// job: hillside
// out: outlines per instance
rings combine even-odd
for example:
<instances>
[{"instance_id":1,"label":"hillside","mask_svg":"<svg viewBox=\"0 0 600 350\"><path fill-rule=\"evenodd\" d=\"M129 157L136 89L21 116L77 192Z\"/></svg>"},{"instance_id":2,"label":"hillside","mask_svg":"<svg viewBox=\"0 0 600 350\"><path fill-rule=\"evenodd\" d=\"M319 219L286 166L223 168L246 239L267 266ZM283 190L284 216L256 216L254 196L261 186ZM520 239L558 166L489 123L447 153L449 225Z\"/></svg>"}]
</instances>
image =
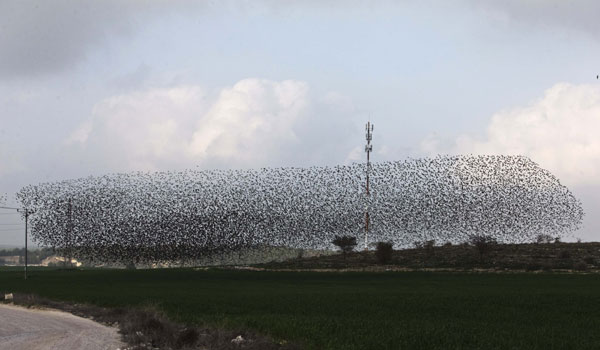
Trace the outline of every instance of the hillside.
<instances>
[{"instance_id":1,"label":"hillside","mask_svg":"<svg viewBox=\"0 0 600 350\"><path fill-rule=\"evenodd\" d=\"M383 264L378 263L374 251L351 252L345 260L341 254L325 256L290 259L282 262L273 262L255 265L255 267L270 269L396 269L479 269L539 271L562 270L595 271L600 270L600 243L596 242L588 243L500 244L492 244L488 246L481 252L474 246L465 244L457 245L432 246L419 248L398 250L393 251L390 262Z\"/></svg>"}]
</instances>

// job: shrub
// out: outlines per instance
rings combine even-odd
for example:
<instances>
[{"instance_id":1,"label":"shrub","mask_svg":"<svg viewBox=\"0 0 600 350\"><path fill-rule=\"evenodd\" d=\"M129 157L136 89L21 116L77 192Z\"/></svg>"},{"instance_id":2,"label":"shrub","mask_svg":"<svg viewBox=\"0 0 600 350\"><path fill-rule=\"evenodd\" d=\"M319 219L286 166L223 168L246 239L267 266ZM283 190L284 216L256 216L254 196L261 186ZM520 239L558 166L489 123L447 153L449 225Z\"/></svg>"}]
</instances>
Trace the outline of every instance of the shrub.
<instances>
[{"instance_id":1,"label":"shrub","mask_svg":"<svg viewBox=\"0 0 600 350\"><path fill-rule=\"evenodd\" d=\"M539 244L552 243L552 242L554 239L553 237L547 234L538 234L535 239L535 243Z\"/></svg>"},{"instance_id":2,"label":"shrub","mask_svg":"<svg viewBox=\"0 0 600 350\"><path fill-rule=\"evenodd\" d=\"M147 309L134 312L130 312L128 316L120 320L121 333L124 334L124 340L129 343L138 344L150 344L154 347L162 348L166 347L174 342L174 337L177 332L175 324L174 324L159 312L148 307Z\"/></svg>"},{"instance_id":3,"label":"shrub","mask_svg":"<svg viewBox=\"0 0 600 350\"><path fill-rule=\"evenodd\" d=\"M553 267L551 263L546 262L542 262L541 265L542 270L545 271L552 271L552 270Z\"/></svg>"},{"instance_id":4,"label":"shrub","mask_svg":"<svg viewBox=\"0 0 600 350\"><path fill-rule=\"evenodd\" d=\"M578 271L587 271L588 269L588 268L587 264L583 261L577 261L573 266L574 269Z\"/></svg>"},{"instance_id":5,"label":"shrub","mask_svg":"<svg viewBox=\"0 0 600 350\"><path fill-rule=\"evenodd\" d=\"M434 250L435 244L435 240L429 240L425 242L423 246L425 250L427 256L429 257L433 256L435 252Z\"/></svg>"},{"instance_id":6,"label":"shrub","mask_svg":"<svg viewBox=\"0 0 600 350\"><path fill-rule=\"evenodd\" d=\"M381 264L386 264L390 262L392 258L393 251L393 247L392 243L388 242L378 242L376 248L375 255L378 263Z\"/></svg>"},{"instance_id":7,"label":"shrub","mask_svg":"<svg viewBox=\"0 0 600 350\"><path fill-rule=\"evenodd\" d=\"M591 256L587 256L583 258L583 261L587 264L591 265L595 265L595 258Z\"/></svg>"},{"instance_id":8,"label":"shrub","mask_svg":"<svg viewBox=\"0 0 600 350\"><path fill-rule=\"evenodd\" d=\"M496 239L491 236L487 235L472 235L469 240L471 244L476 248L479 254L480 259L489 251L491 247L498 243L497 242Z\"/></svg>"},{"instance_id":9,"label":"shrub","mask_svg":"<svg viewBox=\"0 0 600 350\"><path fill-rule=\"evenodd\" d=\"M445 247L451 247L452 245L452 243L451 242L447 242L442 246Z\"/></svg>"},{"instance_id":10,"label":"shrub","mask_svg":"<svg viewBox=\"0 0 600 350\"><path fill-rule=\"evenodd\" d=\"M554 239L554 243L561 243L561 241L560 237L555 237Z\"/></svg>"},{"instance_id":11,"label":"shrub","mask_svg":"<svg viewBox=\"0 0 600 350\"><path fill-rule=\"evenodd\" d=\"M335 236L334 240L331 242L335 245L340 248L344 257L344 259L346 259L346 255L352 251L357 244L356 238L355 237L347 236Z\"/></svg>"},{"instance_id":12,"label":"shrub","mask_svg":"<svg viewBox=\"0 0 600 350\"><path fill-rule=\"evenodd\" d=\"M567 250L561 250L558 255L559 259L563 259L563 260L572 258L571 257L571 253Z\"/></svg>"},{"instance_id":13,"label":"shrub","mask_svg":"<svg viewBox=\"0 0 600 350\"><path fill-rule=\"evenodd\" d=\"M528 271L537 271L542 269L542 265L540 263L536 262L528 262L525 267L525 270Z\"/></svg>"},{"instance_id":14,"label":"shrub","mask_svg":"<svg viewBox=\"0 0 600 350\"><path fill-rule=\"evenodd\" d=\"M194 328L187 328L179 333L175 342L175 348L177 349L194 347L200 338L200 334L198 330Z\"/></svg>"}]
</instances>

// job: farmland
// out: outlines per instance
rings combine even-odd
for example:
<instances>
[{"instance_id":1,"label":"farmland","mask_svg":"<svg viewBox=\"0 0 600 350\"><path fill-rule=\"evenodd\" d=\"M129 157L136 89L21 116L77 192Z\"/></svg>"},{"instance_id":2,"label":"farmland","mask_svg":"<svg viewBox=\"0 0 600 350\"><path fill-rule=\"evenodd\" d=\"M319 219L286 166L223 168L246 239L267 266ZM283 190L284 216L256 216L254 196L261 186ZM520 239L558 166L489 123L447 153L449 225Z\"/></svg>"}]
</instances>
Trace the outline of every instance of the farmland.
<instances>
[{"instance_id":1,"label":"farmland","mask_svg":"<svg viewBox=\"0 0 600 350\"><path fill-rule=\"evenodd\" d=\"M600 347L600 276L593 274L536 273L404 272L290 272L187 269L125 270L94 269L66 270L35 268L26 282L22 278L22 269L4 267L0 273L0 292L33 293L50 299L112 307L154 305L174 321L190 325L209 325L217 327L251 329L270 336L277 342L292 342L309 349L591 349Z\"/></svg>"}]
</instances>

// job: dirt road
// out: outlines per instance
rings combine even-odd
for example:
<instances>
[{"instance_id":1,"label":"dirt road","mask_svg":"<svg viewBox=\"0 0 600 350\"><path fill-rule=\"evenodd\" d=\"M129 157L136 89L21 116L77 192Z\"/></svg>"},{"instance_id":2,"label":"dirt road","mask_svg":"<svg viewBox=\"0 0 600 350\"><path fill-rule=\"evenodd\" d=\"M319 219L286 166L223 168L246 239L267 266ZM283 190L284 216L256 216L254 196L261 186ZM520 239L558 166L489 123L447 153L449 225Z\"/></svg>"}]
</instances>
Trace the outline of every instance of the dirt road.
<instances>
[{"instance_id":1,"label":"dirt road","mask_svg":"<svg viewBox=\"0 0 600 350\"><path fill-rule=\"evenodd\" d=\"M46 310L30 309L9 305L0 305L0 350L48 350L52 349L71 350L85 349L90 350L113 350L126 347L120 340L120 336L115 328L108 327L87 319L63 312Z\"/></svg>"}]
</instances>

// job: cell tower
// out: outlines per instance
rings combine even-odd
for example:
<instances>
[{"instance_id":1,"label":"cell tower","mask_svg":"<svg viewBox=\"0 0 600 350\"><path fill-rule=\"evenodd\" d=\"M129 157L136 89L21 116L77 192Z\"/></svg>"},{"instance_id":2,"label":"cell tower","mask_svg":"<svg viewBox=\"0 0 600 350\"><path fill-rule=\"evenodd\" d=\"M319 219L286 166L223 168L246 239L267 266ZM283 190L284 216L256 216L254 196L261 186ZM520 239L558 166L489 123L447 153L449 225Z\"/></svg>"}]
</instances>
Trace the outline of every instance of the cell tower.
<instances>
[{"instance_id":1,"label":"cell tower","mask_svg":"<svg viewBox=\"0 0 600 350\"><path fill-rule=\"evenodd\" d=\"M365 127L366 133L366 139L367 143L365 147L365 152L367 153L366 174L366 195L367 197L365 209L365 237L364 248L366 252L368 249L368 243L369 221L369 202L370 204L369 198L370 194L369 187L369 175L371 167L370 158L370 154L372 150L371 139L372 141L372 133L374 128L373 123L372 125L369 120Z\"/></svg>"}]
</instances>

